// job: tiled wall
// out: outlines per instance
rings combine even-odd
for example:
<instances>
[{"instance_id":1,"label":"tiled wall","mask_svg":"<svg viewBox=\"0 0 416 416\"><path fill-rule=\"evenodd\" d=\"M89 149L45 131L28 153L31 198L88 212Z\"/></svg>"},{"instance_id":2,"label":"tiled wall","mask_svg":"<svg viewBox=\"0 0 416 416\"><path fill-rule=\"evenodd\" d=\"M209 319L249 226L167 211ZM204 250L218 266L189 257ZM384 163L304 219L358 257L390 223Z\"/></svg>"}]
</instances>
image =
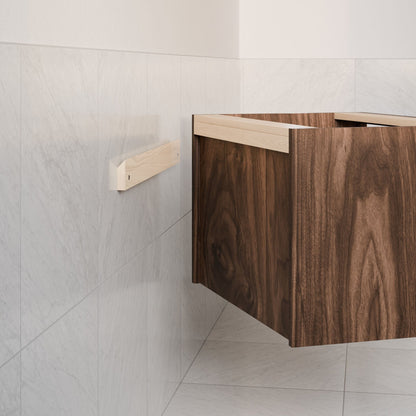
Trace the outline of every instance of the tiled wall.
<instances>
[{"instance_id":1,"label":"tiled wall","mask_svg":"<svg viewBox=\"0 0 416 416\"><path fill-rule=\"evenodd\" d=\"M241 61L242 67L242 110L247 113L254 112L310 112L353 111L355 98L354 89L354 60L300 59L247 59Z\"/></svg>"},{"instance_id":2,"label":"tiled wall","mask_svg":"<svg viewBox=\"0 0 416 416\"><path fill-rule=\"evenodd\" d=\"M0 44L0 414L34 416L64 415L97 416L161 415L224 306L224 302L207 290L190 283L191 169L191 113L230 112L375 111L416 115L415 61L339 60L234 60ZM129 152L179 137L182 148L181 164L124 193L111 192L108 173ZM398 342L377 349L357 346L350 349L347 361L350 380L354 380L354 365L362 368L362 361L380 354L380 366L407 346ZM374 392L385 391L382 373L379 380L360 378L359 383L372 383ZM362 396L350 393L349 407L363 407ZM405 365L395 361L395 370L399 375ZM395 382L391 392L402 392ZM413 360L413 351L403 353Z\"/></svg>"},{"instance_id":3,"label":"tiled wall","mask_svg":"<svg viewBox=\"0 0 416 416\"><path fill-rule=\"evenodd\" d=\"M224 302L211 292L191 284L190 234L191 216L191 114L199 112L240 111L239 61L233 60L0 44L0 405L0 415L54 416L61 415L96 416L160 415L164 409L224 306ZM181 141L181 164L124 193L110 190L109 170L119 163L124 154L179 137Z\"/></svg>"}]
</instances>

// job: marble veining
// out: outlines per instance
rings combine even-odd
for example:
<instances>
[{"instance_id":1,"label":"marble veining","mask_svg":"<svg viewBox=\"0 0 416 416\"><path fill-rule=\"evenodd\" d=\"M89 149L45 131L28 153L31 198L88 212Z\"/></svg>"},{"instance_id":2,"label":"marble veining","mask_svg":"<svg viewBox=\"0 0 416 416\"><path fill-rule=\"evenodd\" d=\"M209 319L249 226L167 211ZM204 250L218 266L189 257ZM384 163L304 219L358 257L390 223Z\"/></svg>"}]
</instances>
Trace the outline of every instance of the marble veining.
<instances>
[{"instance_id":1,"label":"marble veining","mask_svg":"<svg viewBox=\"0 0 416 416\"><path fill-rule=\"evenodd\" d=\"M146 291L147 279L151 273L152 259L152 246L150 246L112 277L104 282L99 290L99 390L100 416L112 416L116 415L131 416L147 415L147 300Z\"/></svg>"},{"instance_id":2,"label":"marble veining","mask_svg":"<svg viewBox=\"0 0 416 416\"><path fill-rule=\"evenodd\" d=\"M175 140L180 138L180 57L164 55L149 55L147 69L148 76L147 99L148 105L147 112L154 120L152 134L158 144ZM181 162L175 166L148 180L149 185L152 191L150 202L156 235L159 235L178 220L185 212L181 213L181 195L180 178Z\"/></svg>"},{"instance_id":3,"label":"marble veining","mask_svg":"<svg viewBox=\"0 0 416 416\"><path fill-rule=\"evenodd\" d=\"M352 393L346 392L345 397L344 412L344 416L390 416L394 415L407 416L414 416L416 413L416 396L388 395L361 393Z\"/></svg>"},{"instance_id":4,"label":"marble veining","mask_svg":"<svg viewBox=\"0 0 416 416\"><path fill-rule=\"evenodd\" d=\"M97 416L97 293L96 290L22 351L22 416L40 415L45 416L70 415Z\"/></svg>"},{"instance_id":5,"label":"marble veining","mask_svg":"<svg viewBox=\"0 0 416 416\"><path fill-rule=\"evenodd\" d=\"M252 60L248 59L242 61L243 70L242 81L242 111L264 113L297 112L354 111L354 60L308 59L260 59Z\"/></svg>"},{"instance_id":6,"label":"marble veining","mask_svg":"<svg viewBox=\"0 0 416 416\"><path fill-rule=\"evenodd\" d=\"M3 416L20 416L20 355L17 355L0 368L0 414Z\"/></svg>"},{"instance_id":7,"label":"marble veining","mask_svg":"<svg viewBox=\"0 0 416 416\"><path fill-rule=\"evenodd\" d=\"M227 416L231 415L246 416L297 416L301 415L316 416L342 416L342 392L309 391L305 390L251 388L243 387L186 384L182 384L178 390L164 416L213 416Z\"/></svg>"},{"instance_id":8,"label":"marble veining","mask_svg":"<svg viewBox=\"0 0 416 416\"><path fill-rule=\"evenodd\" d=\"M149 382L148 389L148 403L149 415L156 416L161 414L172 396L181 379L181 297L182 293L181 285L184 272L183 251L184 228L182 220L174 225L153 244L153 257L152 272L148 281L148 378Z\"/></svg>"},{"instance_id":9,"label":"marble veining","mask_svg":"<svg viewBox=\"0 0 416 416\"><path fill-rule=\"evenodd\" d=\"M346 349L346 345L340 345L320 347L311 347L294 349L278 344L270 344L215 341L207 341L204 345L186 376L183 382L210 384L218 384L261 387L277 387L343 391Z\"/></svg>"},{"instance_id":10,"label":"marble veining","mask_svg":"<svg viewBox=\"0 0 416 416\"><path fill-rule=\"evenodd\" d=\"M154 224L152 203L152 187L148 181L125 192L117 192L111 180L115 169L123 161L123 155L140 153L141 149L158 142L153 132L156 118L147 114L147 55L131 53L100 52L99 57L98 101L99 143L99 179L100 183L99 238L99 275L101 279L111 276L122 266L137 255L155 236L156 232Z\"/></svg>"},{"instance_id":11,"label":"marble veining","mask_svg":"<svg viewBox=\"0 0 416 416\"><path fill-rule=\"evenodd\" d=\"M346 375L346 391L391 394L409 394L416 395L416 350L381 349L365 348L349 348Z\"/></svg>"},{"instance_id":12,"label":"marble veining","mask_svg":"<svg viewBox=\"0 0 416 416\"><path fill-rule=\"evenodd\" d=\"M0 45L0 178L0 328L0 366L20 349L20 129L19 125L20 119L20 104L19 100L20 92L19 80L20 66L19 47L10 45Z\"/></svg>"},{"instance_id":13,"label":"marble veining","mask_svg":"<svg viewBox=\"0 0 416 416\"><path fill-rule=\"evenodd\" d=\"M38 47L22 47L22 250L21 256L22 268L22 340L23 346L37 336L91 290L97 283L98 203L97 181L98 169L98 153L96 108L97 100L97 52L91 51Z\"/></svg>"},{"instance_id":14,"label":"marble veining","mask_svg":"<svg viewBox=\"0 0 416 416\"><path fill-rule=\"evenodd\" d=\"M416 60L412 59L407 60L403 59L397 60L384 60L380 59L368 60L357 60L356 67L356 90L357 88L356 107L356 111L372 112L376 112L388 114L396 114L414 116L416 115Z\"/></svg>"}]
</instances>

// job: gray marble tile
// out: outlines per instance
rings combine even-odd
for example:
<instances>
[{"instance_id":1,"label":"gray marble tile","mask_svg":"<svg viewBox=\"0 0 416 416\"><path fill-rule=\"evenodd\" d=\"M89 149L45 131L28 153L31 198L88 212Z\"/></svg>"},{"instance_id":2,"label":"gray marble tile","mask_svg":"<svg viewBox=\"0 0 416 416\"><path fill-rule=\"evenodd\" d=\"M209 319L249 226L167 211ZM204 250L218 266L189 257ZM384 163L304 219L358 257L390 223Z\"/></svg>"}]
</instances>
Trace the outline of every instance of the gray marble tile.
<instances>
[{"instance_id":1,"label":"gray marble tile","mask_svg":"<svg viewBox=\"0 0 416 416\"><path fill-rule=\"evenodd\" d=\"M72 415L97 416L97 293L93 292L86 298L22 351L22 416L32 416L36 415L49 416Z\"/></svg>"},{"instance_id":2,"label":"gray marble tile","mask_svg":"<svg viewBox=\"0 0 416 416\"><path fill-rule=\"evenodd\" d=\"M180 177L182 194L181 201L181 212L184 213L192 209L192 114L202 114L206 113L206 59L194 57L181 57L181 115L180 120L181 156Z\"/></svg>"},{"instance_id":3,"label":"gray marble tile","mask_svg":"<svg viewBox=\"0 0 416 416\"><path fill-rule=\"evenodd\" d=\"M357 111L374 112L415 116L416 114L416 60L357 60L356 69L356 87L357 91L356 106Z\"/></svg>"},{"instance_id":4,"label":"gray marble tile","mask_svg":"<svg viewBox=\"0 0 416 416\"><path fill-rule=\"evenodd\" d=\"M154 143L156 139L151 133L154 128L155 118L147 115L147 55L137 53L99 52L99 87L98 96L99 118L99 163L100 195L99 252L100 278L108 277L129 261L154 238L153 209L151 202L152 187L148 181L125 192L116 192L114 180L116 167L126 158L142 152Z\"/></svg>"},{"instance_id":5,"label":"gray marble tile","mask_svg":"<svg viewBox=\"0 0 416 416\"><path fill-rule=\"evenodd\" d=\"M0 365L18 351L20 347L20 99L20 85L19 81L20 69L20 47L9 45L0 45L0 160L0 296Z\"/></svg>"},{"instance_id":6,"label":"gray marble tile","mask_svg":"<svg viewBox=\"0 0 416 416\"><path fill-rule=\"evenodd\" d=\"M264 388L257 388L188 384L182 384L175 395L166 412L165 416L213 416L227 416L231 415L246 416L297 416L301 415L310 416L342 416L342 410L343 392L316 391Z\"/></svg>"},{"instance_id":7,"label":"gray marble tile","mask_svg":"<svg viewBox=\"0 0 416 416\"><path fill-rule=\"evenodd\" d=\"M148 85L147 90L148 114L153 120L151 133L154 140L153 146L180 139L180 106L181 102L180 79L180 56L148 55ZM179 164L148 180L151 196L151 203L155 235L159 235L179 219L185 212L181 212L181 185L180 178L182 161Z\"/></svg>"},{"instance_id":8,"label":"gray marble tile","mask_svg":"<svg viewBox=\"0 0 416 416\"><path fill-rule=\"evenodd\" d=\"M410 350L380 349L360 348L349 348L348 353L346 377L346 391L393 394L412 394L416 395L416 351Z\"/></svg>"},{"instance_id":9,"label":"gray marble tile","mask_svg":"<svg viewBox=\"0 0 416 416\"><path fill-rule=\"evenodd\" d=\"M239 60L229 59L207 58L207 75L206 98L207 96L206 109L207 113L219 114L224 113L238 113L241 111L240 90L240 73L241 65Z\"/></svg>"},{"instance_id":10,"label":"gray marble tile","mask_svg":"<svg viewBox=\"0 0 416 416\"><path fill-rule=\"evenodd\" d=\"M255 59L242 61L243 69L242 93L243 111L256 113L301 112L353 111L355 102L354 89L354 60L302 59Z\"/></svg>"},{"instance_id":11,"label":"gray marble tile","mask_svg":"<svg viewBox=\"0 0 416 416\"><path fill-rule=\"evenodd\" d=\"M344 416L391 416L395 415L406 416L414 416L416 413L416 396L408 396L394 395L378 394L352 393L346 392L345 397L344 412Z\"/></svg>"},{"instance_id":12,"label":"gray marble tile","mask_svg":"<svg viewBox=\"0 0 416 416\"><path fill-rule=\"evenodd\" d=\"M98 153L96 108L97 104L97 53L93 51L24 46L22 50L22 250L21 254L22 268L22 344L26 344L44 330L91 290L97 283L98 255Z\"/></svg>"},{"instance_id":13,"label":"gray marble tile","mask_svg":"<svg viewBox=\"0 0 416 416\"><path fill-rule=\"evenodd\" d=\"M146 280L151 272L152 260L152 252L151 247L146 249L112 277L104 282L99 291L99 400L100 416L112 416L116 415L131 416L146 415L147 409L147 289Z\"/></svg>"},{"instance_id":14,"label":"gray marble tile","mask_svg":"<svg viewBox=\"0 0 416 416\"><path fill-rule=\"evenodd\" d=\"M0 368L0 414L3 416L20 416L20 355L17 355Z\"/></svg>"},{"instance_id":15,"label":"gray marble tile","mask_svg":"<svg viewBox=\"0 0 416 416\"><path fill-rule=\"evenodd\" d=\"M344 345L300 348L294 349L277 344L268 344L235 342L207 341L184 379L185 382L196 383L262 387L277 387L343 391L344 384L346 348Z\"/></svg>"},{"instance_id":16,"label":"gray marble tile","mask_svg":"<svg viewBox=\"0 0 416 416\"><path fill-rule=\"evenodd\" d=\"M286 346L288 345L288 340L276 332L266 326L232 304L228 304L212 331L208 339L210 340L248 342L271 343L280 344Z\"/></svg>"},{"instance_id":17,"label":"gray marble tile","mask_svg":"<svg viewBox=\"0 0 416 416\"><path fill-rule=\"evenodd\" d=\"M149 415L160 415L163 411L178 385L181 379L181 300L183 276L185 272L184 255L184 223L182 219L160 237L153 245L154 253L153 257L152 274L148 283L148 368L149 388L148 403Z\"/></svg>"}]
</instances>

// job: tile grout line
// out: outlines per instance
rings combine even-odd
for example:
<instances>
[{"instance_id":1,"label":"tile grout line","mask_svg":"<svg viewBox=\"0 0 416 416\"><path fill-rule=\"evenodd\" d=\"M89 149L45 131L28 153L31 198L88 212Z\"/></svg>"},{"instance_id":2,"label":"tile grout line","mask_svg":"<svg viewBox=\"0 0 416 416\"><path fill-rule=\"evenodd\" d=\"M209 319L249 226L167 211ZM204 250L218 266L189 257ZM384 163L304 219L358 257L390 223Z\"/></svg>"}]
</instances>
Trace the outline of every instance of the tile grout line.
<instances>
[{"instance_id":1,"label":"tile grout line","mask_svg":"<svg viewBox=\"0 0 416 416\"><path fill-rule=\"evenodd\" d=\"M116 49L85 47L62 45L45 44L39 43L10 42L0 41L0 45L10 45L47 48L80 50L81 51L98 51L118 53L145 54L152 55L173 56L197 58L202 58L206 57L214 59L223 60L229 60L238 61L241 59L237 57L216 56L206 55L180 54L181 53L156 52L141 50Z\"/></svg>"},{"instance_id":2,"label":"tile grout line","mask_svg":"<svg viewBox=\"0 0 416 416\"><path fill-rule=\"evenodd\" d=\"M35 337L31 340L11 357L8 360L1 364L0 369L2 368L14 358L18 355L25 350L38 339L53 326L67 315L74 309L82 303L85 299L91 295L96 291L98 292L99 289L103 284L116 275L125 267L126 267L130 264L150 246L155 243L158 239L164 235L172 228L182 220L192 211L190 210L176 221L159 235L153 239L153 240L137 253L123 265L119 268L110 276L105 279L101 282L95 287L87 293L64 313L58 318L49 325Z\"/></svg>"},{"instance_id":3,"label":"tile grout line","mask_svg":"<svg viewBox=\"0 0 416 416\"><path fill-rule=\"evenodd\" d=\"M231 387L253 389L259 389L282 390L309 391L316 392L322 392L343 393L343 390L324 389L302 388L294 387L272 386L262 386L231 384L209 383L185 382L180 383L186 385L197 385L208 386L227 387ZM402 393L378 392L357 391L351 390L345 390L346 393L350 393L368 395L394 396L405 397L416 397L416 394Z\"/></svg>"},{"instance_id":4,"label":"tile grout line","mask_svg":"<svg viewBox=\"0 0 416 416\"><path fill-rule=\"evenodd\" d=\"M225 309L227 305L227 303L226 303L220 313L218 317L215 321L198 351L195 355L193 359L181 380L172 395L162 413L161 416L164 416L171 403L177 392L182 384L189 384L183 382L192 366L199 355L204 346L205 346L206 342L214 328L223 314Z\"/></svg>"},{"instance_id":5,"label":"tile grout line","mask_svg":"<svg viewBox=\"0 0 416 416\"><path fill-rule=\"evenodd\" d=\"M21 352L22 348L22 185L22 151L23 147L22 142L22 119L23 121L22 112L22 49L19 45L19 137L20 141L19 152L19 159L20 163L19 172L19 180L20 184L19 197L19 331L20 329L19 338L20 347L19 352L19 414L22 415L22 382L23 378L22 371L22 356Z\"/></svg>"},{"instance_id":6,"label":"tile grout line","mask_svg":"<svg viewBox=\"0 0 416 416\"><path fill-rule=\"evenodd\" d=\"M348 348L349 344L347 342L346 347L345 358L344 377L344 385L343 392L342 411L342 416L344 416L345 406L345 395L346 385L347 367L348 352Z\"/></svg>"},{"instance_id":7,"label":"tile grout line","mask_svg":"<svg viewBox=\"0 0 416 416\"><path fill-rule=\"evenodd\" d=\"M322 392L337 393L341 393L344 391L340 390L327 389L325 390L321 389L305 388L292 387L274 386L261 386L247 385L231 384L207 383L187 382L183 382L180 384L188 385L192 385L211 386L237 388L257 389L280 390L308 391L313 392Z\"/></svg>"},{"instance_id":8,"label":"tile grout line","mask_svg":"<svg viewBox=\"0 0 416 416\"><path fill-rule=\"evenodd\" d=\"M96 389L97 387L96 396L96 402L97 416L100 416L100 349L99 336L100 332L99 328L100 322L100 301L99 290L97 290L97 298L96 311L97 315L96 340L97 355L96 364L96 374L97 378ZM97 118L97 127L98 149L100 149L100 133L101 135L100 126L101 119L100 116L100 69L102 54L97 52L96 84L97 88L96 104ZM97 258L97 285L99 280L100 260L100 236L99 238L101 221L101 206L97 212L98 218L98 225ZM98 182L97 184L99 194L100 192L101 186L100 168L99 163L100 153L98 150L97 155L97 165ZM99 195L99 204L101 205L100 201L101 195Z\"/></svg>"},{"instance_id":9,"label":"tile grout line","mask_svg":"<svg viewBox=\"0 0 416 416\"><path fill-rule=\"evenodd\" d=\"M284 348L288 346L288 343L275 342L255 341L250 341L246 340L242 341L234 340L212 339L208 341L223 343L242 343L264 345L272 345ZM366 350L401 351L416 351L416 344L415 348L399 348L379 347L375 347L359 346L354 344L350 346L354 349ZM340 347L346 344L331 344L315 345L300 347L291 347L292 350L297 350L301 351L307 348L313 348L317 349L332 348ZM380 342L384 342L381 339ZM416 338L414 342L416 343Z\"/></svg>"}]
</instances>

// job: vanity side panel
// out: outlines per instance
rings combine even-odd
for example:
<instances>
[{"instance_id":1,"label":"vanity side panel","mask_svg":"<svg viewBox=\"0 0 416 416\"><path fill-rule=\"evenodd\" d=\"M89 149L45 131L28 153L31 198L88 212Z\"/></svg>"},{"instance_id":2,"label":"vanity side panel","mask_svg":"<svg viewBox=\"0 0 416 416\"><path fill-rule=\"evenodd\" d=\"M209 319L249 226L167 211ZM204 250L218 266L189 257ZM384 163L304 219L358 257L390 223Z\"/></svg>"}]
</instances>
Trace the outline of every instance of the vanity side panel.
<instances>
[{"instance_id":1,"label":"vanity side panel","mask_svg":"<svg viewBox=\"0 0 416 416\"><path fill-rule=\"evenodd\" d=\"M276 203L271 199L277 197L278 192L269 188L277 185L290 192L290 177L282 178L286 174L290 175L289 158L286 154L285 171L272 182L268 181L269 176L280 169L278 153L257 148L194 135L194 167L194 218L193 231L194 253L193 281L204 285L260 321L287 337L287 330L290 326L290 316L280 316L282 310L289 311L288 303L289 295L278 292L289 286L290 276L290 261L288 257L290 250L290 236L286 235L286 248L280 255L276 255L277 250L273 246L282 242L282 237L277 233L276 224L285 224L284 232L290 233L290 228L282 217L276 222L273 210L283 208L287 214L290 210L284 195ZM280 270L285 270L286 276L278 278L275 274ZM267 260L269 255L274 255L274 261ZM283 284L278 279L286 279Z\"/></svg>"},{"instance_id":2,"label":"vanity side panel","mask_svg":"<svg viewBox=\"0 0 416 416\"><path fill-rule=\"evenodd\" d=\"M266 288L267 316L269 320L266 324L275 329L285 337L290 339L291 331L290 283L291 279L292 204L291 191L291 159L289 154L271 151L267 151L267 169L266 184L267 196L267 254L266 261L267 271Z\"/></svg>"},{"instance_id":3,"label":"vanity side panel","mask_svg":"<svg viewBox=\"0 0 416 416\"><path fill-rule=\"evenodd\" d=\"M399 338L416 337L416 127L382 127L378 128L344 128L308 130L292 130L290 140L292 163L293 221L292 264L292 334L290 342L292 346L303 346Z\"/></svg>"}]
</instances>

